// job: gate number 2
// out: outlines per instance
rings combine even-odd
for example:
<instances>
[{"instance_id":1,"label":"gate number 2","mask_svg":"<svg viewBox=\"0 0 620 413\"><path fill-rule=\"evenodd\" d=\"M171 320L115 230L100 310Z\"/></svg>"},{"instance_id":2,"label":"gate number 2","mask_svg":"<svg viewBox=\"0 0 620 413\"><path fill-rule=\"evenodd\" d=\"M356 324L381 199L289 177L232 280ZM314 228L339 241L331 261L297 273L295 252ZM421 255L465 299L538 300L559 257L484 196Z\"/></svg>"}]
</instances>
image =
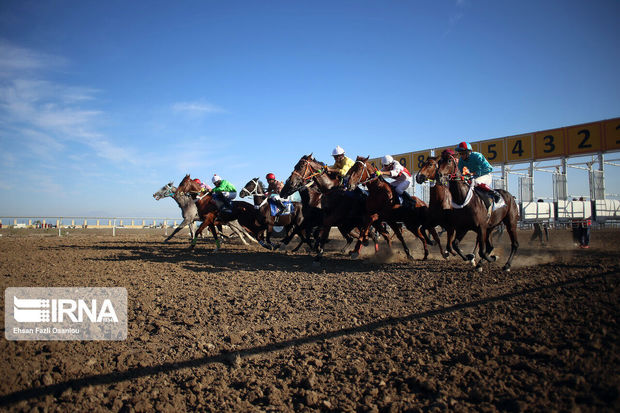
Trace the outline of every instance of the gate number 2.
<instances>
[{"instance_id":1,"label":"gate number 2","mask_svg":"<svg viewBox=\"0 0 620 413\"><path fill-rule=\"evenodd\" d=\"M592 148L592 144L588 143L586 143L590 137L590 133L588 129L584 129L580 131L579 130L578 135L584 135L583 139L578 146L579 150L580 149Z\"/></svg>"}]
</instances>

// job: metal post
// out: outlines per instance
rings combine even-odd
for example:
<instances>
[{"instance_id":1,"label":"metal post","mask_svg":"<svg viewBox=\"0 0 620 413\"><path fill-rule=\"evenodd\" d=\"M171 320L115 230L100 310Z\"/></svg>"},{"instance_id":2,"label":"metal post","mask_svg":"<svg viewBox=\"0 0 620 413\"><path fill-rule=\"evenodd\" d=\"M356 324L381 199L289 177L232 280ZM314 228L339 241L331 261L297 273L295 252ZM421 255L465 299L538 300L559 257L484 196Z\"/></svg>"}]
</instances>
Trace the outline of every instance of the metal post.
<instances>
[{"instance_id":1,"label":"metal post","mask_svg":"<svg viewBox=\"0 0 620 413\"><path fill-rule=\"evenodd\" d=\"M116 223L116 219L113 220L113 224L112 229L113 229L112 233L113 237L115 237L115 231Z\"/></svg>"}]
</instances>

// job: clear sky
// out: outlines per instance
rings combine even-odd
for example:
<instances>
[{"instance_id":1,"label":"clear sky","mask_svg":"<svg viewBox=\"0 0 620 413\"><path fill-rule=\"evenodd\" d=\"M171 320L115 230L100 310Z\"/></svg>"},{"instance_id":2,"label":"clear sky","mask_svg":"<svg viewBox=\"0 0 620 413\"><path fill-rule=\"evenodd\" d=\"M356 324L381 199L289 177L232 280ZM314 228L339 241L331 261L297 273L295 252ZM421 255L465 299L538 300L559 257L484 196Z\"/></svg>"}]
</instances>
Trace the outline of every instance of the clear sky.
<instances>
[{"instance_id":1,"label":"clear sky","mask_svg":"<svg viewBox=\"0 0 620 413\"><path fill-rule=\"evenodd\" d=\"M0 191L0 215L179 216L173 200L154 201L151 194L171 179L178 183L186 172L207 181L215 172L241 188L250 178L272 172L284 181L301 155L313 152L318 159L330 163L333 146L342 145L349 156L406 152L577 124L620 116L620 0L543 0L255 1L49 1L3 0L0 4ZM607 192L620 193L618 167L608 167ZM551 196L550 174L536 187L537 196ZM587 194L587 184L569 182L569 192Z\"/></svg>"}]
</instances>

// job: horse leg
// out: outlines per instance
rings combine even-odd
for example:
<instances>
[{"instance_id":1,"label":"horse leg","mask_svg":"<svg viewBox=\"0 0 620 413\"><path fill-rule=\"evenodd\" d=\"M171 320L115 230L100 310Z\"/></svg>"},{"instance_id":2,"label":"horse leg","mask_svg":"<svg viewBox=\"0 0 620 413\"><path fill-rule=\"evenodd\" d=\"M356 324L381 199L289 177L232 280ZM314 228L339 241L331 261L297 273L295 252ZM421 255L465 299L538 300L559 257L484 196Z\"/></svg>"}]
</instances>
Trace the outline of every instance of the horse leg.
<instances>
[{"instance_id":1,"label":"horse leg","mask_svg":"<svg viewBox=\"0 0 620 413\"><path fill-rule=\"evenodd\" d=\"M373 225L382 236L385 240L388 245L388 248L391 249L392 247L392 238L389 233L387 229L387 225L385 225L385 222L379 221L378 220L373 223ZM378 245L377 244L376 249L378 249Z\"/></svg>"},{"instance_id":2,"label":"horse leg","mask_svg":"<svg viewBox=\"0 0 620 413\"><path fill-rule=\"evenodd\" d=\"M448 259L448 254L447 252L443 250L439 236L436 230L434 225L430 224L427 229L431 234L433 238L437 244L441 254L444 259ZM433 244L428 244L431 245Z\"/></svg>"},{"instance_id":3,"label":"horse leg","mask_svg":"<svg viewBox=\"0 0 620 413\"><path fill-rule=\"evenodd\" d=\"M452 255L457 255L455 251L453 249L452 245L455 239L455 229L450 226L446 227L448 228L443 227L446 229L446 238L447 236L446 245L446 253L448 253Z\"/></svg>"},{"instance_id":4,"label":"horse leg","mask_svg":"<svg viewBox=\"0 0 620 413\"><path fill-rule=\"evenodd\" d=\"M406 243L402 234L402 229L400 224L396 222L388 222L389 227L390 226L401 243L406 254L408 260L413 260L413 258L410 253L410 251ZM422 238L423 240L423 235L419 234ZM425 245L425 240L424 243Z\"/></svg>"},{"instance_id":5,"label":"horse leg","mask_svg":"<svg viewBox=\"0 0 620 413\"><path fill-rule=\"evenodd\" d=\"M454 239L452 242L452 247L461 258L465 261L470 261L474 266L475 264L475 257L468 257L464 255L459 245L462 240L467 232L469 231L465 230L456 230L454 237Z\"/></svg>"},{"instance_id":6,"label":"horse leg","mask_svg":"<svg viewBox=\"0 0 620 413\"><path fill-rule=\"evenodd\" d=\"M425 233L422 227L419 227L414 231L409 230L422 242L424 250L424 255L423 260L427 260L429 253L428 246L426 236L425 238Z\"/></svg>"},{"instance_id":7,"label":"horse leg","mask_svg":"<svg viewBox=\"0 0 620 413\"><path fill-rule=\"evenodd\" d=\"M211 221L209 225L209 228L215 240L215 243L216 247L214 250L214 252L216 252L220 249L221 245L220 241L218 237L218 233L216 227L213 223L213 221Z\"/></svg>"},{"instance_id":8,"label":"horse leg","mask_svg":"<svg viewBox=\"0 0 620 413\"><path fill-rule=\"evenodd\" d=\"M367 239L368 233L371 226L376 222L378 222L378 218L379 218L378 214L373 214L364 216L364 223L360 229L360 235L356 244L355 248L351 251L350 256L354 259L358 258L363 244L364 239Z\"/></svg>"},{"instance_id":9,"label":"horse leg","mask_svg":"<svg viewBox=\"0 0 620 413\"><path fill-rule=\"evenodd\" d=\"M189 219L186 218L163 242L166 243L183 228L188 224ZM190 222L190 234L191 232L191 224L194 222Z\"/></svg>"},{"instance_id":10,"label":"horse leg","mask_svg":"<svg viewBox=\"0 0 620 413\"><path fill-rule=\"evenodd\" d=\"M210 225L212 225L213 224L208 222L208 218L205 219L204 218L200 226L195 233L190 246L190 250L193 250L196 244L198 235L201 234L205 227L209 226L211 229Z\"/></svg>"},{"instance_id":11,"label":"horse leg","mask_svg":"<svg viewBox=\"0 0 620 413\"><path fill-rule=\"evenodd\" d=\"M517 235L517 219L516 214L512 212L513 207L504 219L504 223L507 231L509 235L511 242L511 249L509 257L503 268L503 270L510 272L511 262L513 257L517 250L519 246ZM514 200L511 206L511 208L514 204Z\"/></svg>"},{"instance_id":12,"label":"horse leg","mask_svg":"<svg viewBox=\"0 0 620 413\"><path fill-rule=\"evenodd\" d=\"M263 245L263 247L267 248L267 249L271 250L275 249L271 243L271 235L273 231L273 223L269 222L267 225L265 241Z\"/></svg>"},{"instance_id":13,"label":"horse leg","mask_svg":"<svg viewBox=\"0 0 620 413\"><path fill-rule=\"evenodd\" d=\"M489 232L486 227L480 226L477 231L478 234L477 237L478 252L480 259L477 265L476 264L476 268L480 273L482 270L482 261L484 260L488 262L492 262L487 253L486 247L488 240Z\"/></svg>"},{"instance_id":14,"label":"horse leg","mask_svg":"<svg viewBox=\"0 0 620 413\"><path fill-rule=\"evenodd\" d=\"M350 235L350 231L346 231L345 227L343 226L339 226L338 229L341 234L345 240L346 242L345 246L339 251L344 255L347 249L352 243L354 238Z\"/></svg>"}]
</instances>

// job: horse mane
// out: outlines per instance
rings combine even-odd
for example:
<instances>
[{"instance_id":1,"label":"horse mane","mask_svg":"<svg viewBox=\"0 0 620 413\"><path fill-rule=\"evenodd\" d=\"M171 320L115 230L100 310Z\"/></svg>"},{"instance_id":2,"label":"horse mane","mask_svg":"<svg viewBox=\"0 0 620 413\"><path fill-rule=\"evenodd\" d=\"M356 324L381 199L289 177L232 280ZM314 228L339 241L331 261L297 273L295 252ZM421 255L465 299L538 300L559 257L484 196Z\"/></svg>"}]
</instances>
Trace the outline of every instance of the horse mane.
<instances>
[{"instance_id":1,"label":"horse mane","mask_svg":"<svg viewBox=\"0 0 620 413\"><path fill-rule=\"evenodd\" d=\"M267 191L267 187L264 184L259 178L256 184L260 186L264 193L265 192Z\"/></svg>"}]
</instances>

